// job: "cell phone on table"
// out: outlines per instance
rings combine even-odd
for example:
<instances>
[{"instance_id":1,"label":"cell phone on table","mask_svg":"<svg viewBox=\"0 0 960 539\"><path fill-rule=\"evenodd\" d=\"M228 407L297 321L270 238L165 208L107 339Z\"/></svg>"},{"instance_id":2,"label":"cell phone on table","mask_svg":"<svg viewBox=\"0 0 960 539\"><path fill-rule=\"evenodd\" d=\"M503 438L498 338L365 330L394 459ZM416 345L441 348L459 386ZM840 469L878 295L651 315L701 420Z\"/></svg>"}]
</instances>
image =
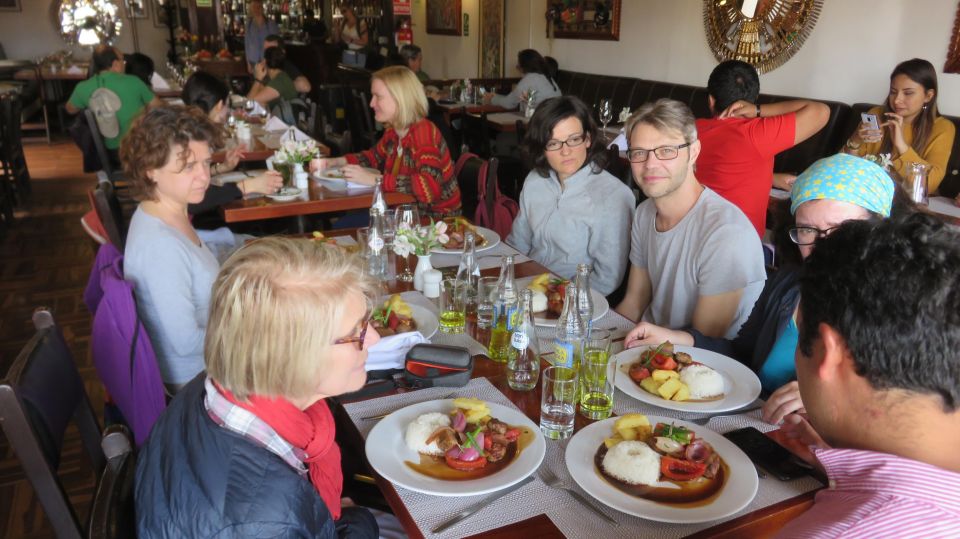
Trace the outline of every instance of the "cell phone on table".
<instances>
[{"instance_id":1,"label":"cell phone on table","mask_svg":"<svg viewBox=\"0 0 960 539\"><path fill-rule=\"evenodd\" d=\"M861 113L861 117L862 123L867 125L871 129L876 130L880 130L879 122L877 115L868 113Z\"/></svg>"},{"instance_id":2,"label":"cell phone on table","mask_svg":"<svg viewBox=\"0 0 960 539\"><path fill-rule=\"evenodd\" d=\"M808 475L808 470L797 464L793 454L774 440L753 427L747 427L728 432L724 436L744 451L751 461L782 481L787 481Z\"/></svg>"}]
</instances>

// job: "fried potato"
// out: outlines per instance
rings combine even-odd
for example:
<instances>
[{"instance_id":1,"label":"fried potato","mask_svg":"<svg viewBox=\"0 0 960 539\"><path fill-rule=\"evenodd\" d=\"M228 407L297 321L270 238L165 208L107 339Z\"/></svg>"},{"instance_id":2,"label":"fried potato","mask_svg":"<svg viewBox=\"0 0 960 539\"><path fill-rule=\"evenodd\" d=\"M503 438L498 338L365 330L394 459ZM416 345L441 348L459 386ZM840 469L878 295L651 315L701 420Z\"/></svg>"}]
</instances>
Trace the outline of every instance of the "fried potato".
<instances>
[{"instance_id":1,"label":"fried potato","mask_svg":"<svg viewBox=\"0 0 960 539\"><path fill-rule=\"evenodd\" d=\"M527 288L531 290L540 292L545 294L547 290L547 285L549 281L550 277L550 273L544 273L534 278L527 287Z\"/></svg>"},{"instance_id":2,"label":"fried potato","mask_svg":"<svg viewBox=\"0 0 960 539\"><path fill-rule=\"evenodd\" d=\"M479 399L466 397L460 397L453 400L454 407L464 410L489 410L489 409L485 401Z\"/></svg>"},{"instance_id":3,"label":"fried potato","mask_svg":"<svg viewBox=\"0 0 960 539\"><path fill-rule=\"evenodd\" d=\"M652 372L652 378L661 384L673 378L679 378L679 373L674 370L667 370L659 369Z\"/></svg>"},{"instance_id":4,"label":"fried potato","mask_svg":"<svg viewBox=\"0 0 960 539\"><path fill-rule=\"evenodd\" d=\"M669 400L677 393L684 384L677 379L670 379L659 387L657 391L662 398Z\"/></svg>"},{"instance_id":5,"label":"fried potato","mask_svg":"<svg viewBox=\"0 0 960 539\"><path fill-rule=\"evenodd\" d=\"M641 388L652 394L657 394L659 388L663 383L652 377L644 378L640 383Z\"/></svg>"},{"instance_id":6,"label":"fried potato","mask_svg":"<svg viewBox=\"0 0 960 539\"><path fill-rule=\"evenodd\" d=\"M670 400L677 401L685 401L690 398L690 394L689 387L685 384L681 384L680 388L673 396Z\"/></svg>"}]
</instances>

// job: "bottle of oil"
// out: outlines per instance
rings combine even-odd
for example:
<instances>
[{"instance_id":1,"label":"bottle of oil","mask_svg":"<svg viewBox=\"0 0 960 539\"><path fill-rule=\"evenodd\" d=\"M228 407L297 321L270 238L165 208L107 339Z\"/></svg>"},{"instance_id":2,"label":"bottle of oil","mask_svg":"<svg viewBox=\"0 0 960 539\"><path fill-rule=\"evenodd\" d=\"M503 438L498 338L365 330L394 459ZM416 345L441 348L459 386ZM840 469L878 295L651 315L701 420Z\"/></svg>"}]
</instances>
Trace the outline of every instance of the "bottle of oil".
<instances>
[{"instance_id":1,"label":"bottle of oil","mask_svg":"<svg viewBox=\"0 0 960 539\"><path fill-rule=\"evenodd\" d=\"M508 360L511 346L510 344L514 318L518 305L518 299L514 277L514 259L512 255L502 256L500 274L497 290L497 298L494 304L493 323L488 351L488 355L493 361L503 363Z\"/></svg>"}]
</instances>

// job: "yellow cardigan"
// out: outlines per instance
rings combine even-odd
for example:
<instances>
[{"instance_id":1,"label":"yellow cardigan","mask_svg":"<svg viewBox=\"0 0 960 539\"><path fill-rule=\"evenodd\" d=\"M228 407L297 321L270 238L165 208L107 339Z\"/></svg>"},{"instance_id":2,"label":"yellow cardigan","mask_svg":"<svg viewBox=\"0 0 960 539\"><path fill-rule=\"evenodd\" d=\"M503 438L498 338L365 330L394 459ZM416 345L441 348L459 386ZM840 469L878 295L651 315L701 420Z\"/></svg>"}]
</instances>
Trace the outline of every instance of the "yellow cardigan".
<instances>
[{"instance_id":1,"label":"yellow cardigan","mask_svg":"<svg viewBox=\"0 0 960 539\"><path fill-rule=\"evenodd\" d=\"M910 163L922 163L928 166L928 193L935 193L945 175L948 160L949 160L955 137L955 127L953 123L945 118L938 116L935 121L926 147L920 154L912 146L913 134L911 125L904 125L903 130L904 139L909 147L907 152L892 159L892 165L902 178L906 178ZM868 155L878 155L883 140L873 143L863 143L854 153L862 157ZM876 115L882 124L884 118L882 107L873 107L869 112Z\"/></svg>"}]
</instances>

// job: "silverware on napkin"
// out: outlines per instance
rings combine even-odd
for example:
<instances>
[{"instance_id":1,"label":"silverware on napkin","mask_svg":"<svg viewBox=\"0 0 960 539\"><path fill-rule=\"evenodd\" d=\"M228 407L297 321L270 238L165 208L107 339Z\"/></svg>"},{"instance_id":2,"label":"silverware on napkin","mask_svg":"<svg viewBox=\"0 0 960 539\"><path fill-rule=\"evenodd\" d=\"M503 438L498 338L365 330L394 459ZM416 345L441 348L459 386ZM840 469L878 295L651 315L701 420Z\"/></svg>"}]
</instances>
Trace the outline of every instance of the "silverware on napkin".
<instances>
[{"instance_id":1,"label":"silverware on napkin","mask_svg":"<svg viewBox=\"0 0 960 539\"><path fill-rule=\"evenodd\" d=\"M534 476L530 475L517 483L490 495L469 506L455 516L439 525L431 530L432 533L439 533L464 520L496 500L524 486L534 480Z\"/></svg>"},{"instance_id":2,"label":"silverware on napkin","mask_svg":"<svg viewBox=\"0 0 960 539\"><path fill-rule=\"evenodd\" d=\"M380 414L362 417L359 419L364 420L370 420L381 419L389 415L398 410L420 403L449 398L456 391L451 391L438 396L407 404L384 413Z\"/></svg>"}]
</instances>

